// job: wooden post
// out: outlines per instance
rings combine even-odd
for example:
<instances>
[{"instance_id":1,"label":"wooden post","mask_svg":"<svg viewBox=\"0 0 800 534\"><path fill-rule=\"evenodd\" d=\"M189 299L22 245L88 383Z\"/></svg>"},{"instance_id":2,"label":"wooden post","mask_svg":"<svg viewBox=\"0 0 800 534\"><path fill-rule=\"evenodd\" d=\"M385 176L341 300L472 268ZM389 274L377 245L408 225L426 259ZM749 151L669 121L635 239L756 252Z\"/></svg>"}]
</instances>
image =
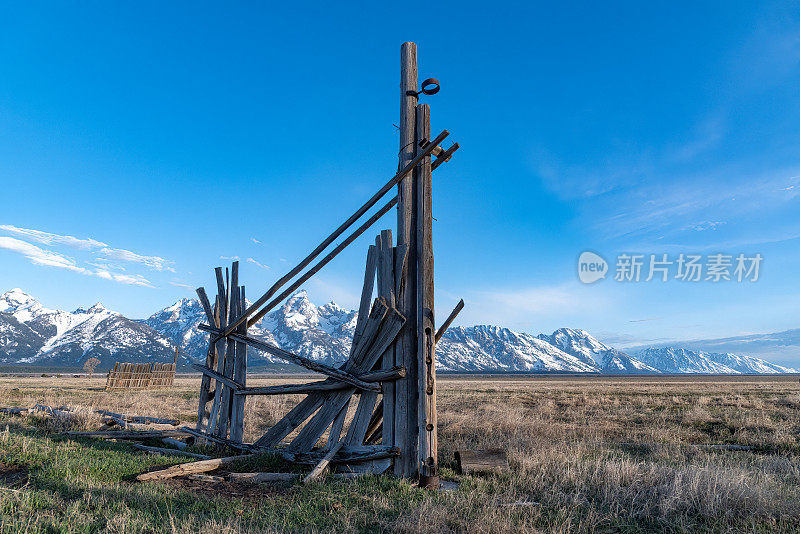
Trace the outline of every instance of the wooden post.
<instances>
[{"instance_id":1,"label":"wooden post","mask_svg":"<svg viewBox=\"0 0 800 534\"><path fill-rule=\"evenodd\" d=\"M233 396L232 401L233 405L230 438L234 441L243 441L244 412L246 396ZM235 358L233 370L233 379L244 386L246 383L246 360L247 346L244 342L237 341L235 345ZM240 286L240 295L238 301L238 307L237 314L242 314L246 307L245 292L244 286ZM243 335L247 334L247 322L242 322L237 328L237 332Z\"/></svg>"},{"instance_id":2,"label":"wooden post","mask_svg":"<svg viewBox=\"0 0 800 534\"><path fill-rule=\"evenodd\" d=\"M407 377L396 382L395 440L402 453L395 463L395 474L404 477L415 477L417 473L417 417L416 413L417 375L415 308L416 300L416 238L414 214L414 179L415 169L413 175L408 175L398 183L397 244L408 246L408 257L405 271L395 274L401 277L398 299L398 310L408 321L398 337L396 345L397 365L406 367ZM401 76L400 91L401 99L399 130L400 136L399 169L413 159L416 150L417 58L416 43L406 42L401 45Z\"/></svg>"},{"instance_id":3,"label":"wooden post","mask_svg":"<svg viewBox=\"0 0 800 534\"><path fill-rule=\"evenodd\" d=\"M417 240L417 293L416 322L418 373L418 425L420 486L428 488L437 488L439 484L437 453L437 420L434 351L435 346L434 303L434 263L432 241L432 224L431 157L426 157L418 166L414 175L416 182L416 203L415 207ZM416 128L417 148L422 140L430 140L430 110L428 104L419 104L416 109Z\"/></svg>"}]
</instances>

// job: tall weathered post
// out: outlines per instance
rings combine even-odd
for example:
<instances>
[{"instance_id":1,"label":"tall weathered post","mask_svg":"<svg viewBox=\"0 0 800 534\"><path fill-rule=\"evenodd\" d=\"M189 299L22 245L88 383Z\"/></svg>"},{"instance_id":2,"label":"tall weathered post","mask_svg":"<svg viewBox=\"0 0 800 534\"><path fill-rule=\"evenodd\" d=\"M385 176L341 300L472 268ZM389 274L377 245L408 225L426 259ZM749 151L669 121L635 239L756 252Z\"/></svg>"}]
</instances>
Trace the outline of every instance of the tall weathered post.
<instances>
[{"instance_id":1,"label":"tall weathered post","mask_svg":"<svg viewBox=\"0 0 800 534\"><path fill-rule=\"evenodd\" d=\"M406 377L396 383L396 400L395 433L396 445L401 449L401 456L395 463L395 475L406 477L415 477L418 471L417 406L417 379L418 375L416 323L416 262L415 179L417 173L416 169L398 183L397 228L397 244L409 247L405 271L396 274L402 277L398 298L399 312L408 319L396 342L396 364L406 368ZM417 88L417 51L415 43L407 42L401 45L401 73L400 94L401 98L399 132L400 136L399 169L409 163L415 156Z\"/></svg>"},{"instance_id":2,"label":"tall weathered post","mask_svg":"<svg viewBox=\"0 0 800 534\"><path fill-rule=\"evenodd\" d=\"M437 417L434 350L435 346L434 287L434 260L432 242L432 178L431 159L429 155L420 162L414 175L415 183L415 211L417 258L417 287L416 310L418 418L419 462L419 481L421 486L435 488L439 486L437 451ZM430 109L427 104L419 104L416 109L416 150L421 151L420 142L431 142Z\"/></svg>"}]
</instances>

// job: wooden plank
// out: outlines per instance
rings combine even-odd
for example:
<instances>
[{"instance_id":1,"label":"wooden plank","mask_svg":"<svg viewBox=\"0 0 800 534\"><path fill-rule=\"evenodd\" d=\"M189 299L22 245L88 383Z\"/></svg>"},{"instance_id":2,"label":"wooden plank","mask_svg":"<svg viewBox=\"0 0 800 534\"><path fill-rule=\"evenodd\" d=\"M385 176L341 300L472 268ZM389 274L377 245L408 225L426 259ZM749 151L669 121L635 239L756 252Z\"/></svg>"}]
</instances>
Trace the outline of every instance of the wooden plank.
<instances>
[{"instance_id":1,"label":"wooden plank","mask_svg":"<svg viewBox=\"0 0 800 534\"><path fill-rule=\"evenodd\" d=\"M367 256L366 263L364 281L362 289L361 298L354 335L352 340L350 354L352 354L360 339L363 334L364 328L369 314L376 274L376 269L378 258L378 250L376 246L370 245Z\"/></svg>"},{"instance_id":2,"label":"wooden plank","mask_svg":"<svg viewBox=\"0 0 800 534\"><path fill-rule=\"evenodd\" d=\"M256 441L255 445L267 447L274 447L293 430L302 424L320 408L327 397L319 393L312 393L302 401L285 416L274 425L260 438ZM381 321L388 311L381 301L376 300L370 312L366 326L358 347L354 353L342 367L342 371L347 372L351 369L356 357L360 357L362 351L360 346L371 343L373 337L376 333Z\"/></svg>"},{"instance_id":3,"label":"wooden plank","mask_svg":"<svg viewBox=\"0 0 800 534\"><path fill-rule=\"evenodd\" d=\"M228 336L236 341L240 341L252 347L269 353L277 357L304 367L310 370L322 373L338 380L341 380L361 389L380 391L380 387L373 384L366 383L350 373L286 351L261 340L256 339L252 337L233 333ZM206 325L200 324L197 328L204 331L220 333L219 331Z\"/></svg>"},{"instance_id":4,"label":"wooden plank","mask_svg":"<svg viewBox=\"0 0 800 534\"><path fill-rule=\"evenodd\" d=\"M224 335L228 335L233 329L250 316L276 293L278 289L295 276L314 260L317 256L382 198L385 194L406 177L421 159L432 152L450 133L444 129L435 140L424 148L421 154L411 158L379 191L331 234L300 263L278 281L263 295L252 304L241 316L231 323L230 327L225 331ZM262 310L249 321L249 326L253 325L267 312ZM390 208L399 200L395 198L386 205ZM411 143L415 142L411 138Z\"/></svg>"},{"instance_id":5,"label":"wooden plank","mask_svg":"<svg viewBox=\"0 0 800 534\"><path fill-rule=\"evenodd\" d=\"M228 386L223 381L222 388L222 395L219 414L216 427L213 434L219 437L228 438L231 414L232 388ZM228 317L229 323L237 316L239 298L238 275L239 261L232 261L230 274L231 272L229 291L229 306ZM226 377L232 379L235 353L236 342L228 337L226 344L224 360L224 370L222 374Z\"/></svg>"},{"instance_id":6,"label":"wooden plank","mask_svg":"<svg viewBox=\"0 0 800 534\"><path fill-rule=\"evenodd\" d=\"M286 449L303 452L310 450L336 418L340 411L349 401L356 388L343 389L327 395L317 394L308 397L324 399L324 403L318 411L291 442ZM358 371L371 368L372 364L364 365L364 358L377 337L381 326L389 311L382 299L375 299L362 336L352 355L342 366L342 370L354 370Z\"/></svg>"},{"instance_id":7,"label":"wooden plank","mask_svg":"<svg viewBox=\"0 0 800 534\"><path fill-rule=\"evenodd\" d=\"M203 365L192 362L191 366L205 375L215 379L235 391L238 391L245 388L244 385L231 378L229 378Z\"/></svg>"},{"instance_id":8,"label":"wooden plank","mask_svg":"<svg viewBox=\"0 0 800 534\"><path fill-rule=\"evenodd\" d=\"M197 429L200 430L207 428L210 418L209 402L212 402L215 396L215 390L211 390L212 380L210 376L204 374L201 380L201 385L198 404ZM217 366L217 358L216 345L212 336L210 336L206 357L206 368L213 369ZM220 305L219 296L216 299L210 323L216 327L220 327ZM217 388L217 382L213 383Z\"/></svg>"},{"instance_id":9,"label":"wooden plank","mask_svg":"<svg viewBox=\"0 0 800 534\"><path fill-rule=\"evenodd\" d=\"M438 155L437 159L432 163L431 168L432 171L439 167L443 163L449 161L453 153L460 148L458 143L454 143L450 148Z\"/></svg>"},{"instance_id":10,"label":"wooden plank","mask_svg":"<svg viewBox=\"0 0 800 534\"><path fill-rule=\"evenodd\" d=\"M391 307L395 306L393 267L394 252L392 243L391 230L384 230L376 239L376 247L378 251L377 275L378 283L378 295ZM377 398L377 392L361 392L358 405L352 422L348 430L345 440L348 444L362 444L366 434L367 429ZM383 368L388 369L394 366L394 353L391 345L381 356L381 361ZM393 406L394 392L394 383L386 383L383 388L384 397L390 397Z\"/></svg>"},{"instance_id":11,"label":"wooden plank","mask_svg":"<svg viewBox=\"0 0 800 534\"><path fill-rule=\"evenodd\" d=\"M214 314L211 307L210 302L205 291L204 287L199 287L196 289L196 293L206 315L206 318L209 324L214 324L215 320Z\"/></svg>"},{"instance_id":12,"label":"wooden plank","mask_svg":"<svg viewBox=\"0 0 800 534\"><path fill-rule=\"evenodd\" d=\"M147 446L135 443L131 445L137 449L146 452L157 455L189 457L199 459L210 459L211 457L206 455L184 451L176 449L170 449L158 447Z\"/></svg>"},{"instance_id":13,"label":"wooden plank","mask_svg":"<svg viewBox=\"0 0 800 534\"><path fill-rule=\"evenodd\" d=\"M254 387L248 387L242 388L234 393L239 396L244 395L267 395L290 394L306 394L321 391L333 391L352 387L351 384L332 379L301 384L290 384L270 386ZM390 382L405 377L405 369L400 367L395 367L385 370L379 370L354 376L365 382L371 383L380 382ZM385 390L386 384L383 385Z\"/></svg>"},{"instance_id":14,"label":"wooden plank","mask_svg":"<svg viewBox=\"0 0 800 534\"><path fill-rule=\"evenodd\" d=\"M430 157L426 157L419 163L415 177L417 184L416 190L417 272L417 292L416 323L418 384L418 450L420 485L427 487L438 487L438 455L436 385L435 380L435 362L434 263L432 233L432 182ZM430 107L426 104L418 104L416 117L417 139L428 139L430 135Z\"/></svg>"},{"instance_id":15,"label":"wooden plank","mask_svg":"<svg viewBox=\"0 0 800 534\"><path fill-rule=\"evenodd\" d=\"M345 440L340 440L331 447L326 454L308 475L303 479L303 483L306 484L314 482L320 479L326 470L333 457L337 454L345 443Z\"/></svg>"},{"instance_id":16,"label":"wooden plank","mask_svg":"<svg viewBox=\"0 0 800 534\"><path fill-rule=\"evenodd\" d=\"M463 474L484 473L504 473L509 471L509 466L506 453L503 449L489 449L485 450L464 450L456 451L455 455L458 471Z\"/></svg>"},{"instance_id":17,"label":"wooden plank","mask_svg":"<svg viewBox=\"0 0 800 534\"><path fill-rule=\"evenodd\" d=\"M413 174L405 177L398 185L397 244L409 246L406 267L399 274L402 278L399 283L398 311L410 320L409 325L400 335L395 346L396 354L395 364L407 368L407 378L396 382L395 442L401 449L401 457L395 461L395 475L411 478L415 476L416 454L416 423L415 402L408 402L416 396L417 365L414 321L416 314L416 241L415 222L413 217L415 180ZM401 102L399 127L400 131L400 144L399 167L411 161L417 148L416 135L416 111L417 97L411 95L417 91L417 52L415 43L408 42L401 45L401 75L400 92ZM433 142L434 147L441 142Z\"/></svg>"},{"instance_id":18,"label":"wooden plank","mask_svg":"<svg viewBox=\"0 0 800 534\"><path fill-rule=\"evenodd\" d=\"M198 438L202 441L208 440L209 441L238 450L245 451L251 451L259 448L250 444L234 441L225 437L221 437L206 433L200 432L194 429L185 426L180 429Z\"/></svg>"},{"instance_id":19,"label":"wooden plank","mask_svg":"<svg viewBox=\"0 0 800 534\"><path fill-rule=\"evenodd\" d=\"M444 322L439 328L436 333L435 338L435 343L438 343L441 338L454 320L459 313L464 307L464 302L462 298Z\"/></svg>"},{"instance_id":20,"label":"wooden plank","mask_svg":"<svg viewBox=\"0 0 800 534\"><path fill-rule=\"evenodd\" d=\"M324 400L323 396L315 393L310 395L304 399L298 404L286 415L274 425L254 443L255 446L266 447L274 447L279 443L296 428L308 419L322 404Z\"/></svg>"},{"instance_id":21,"label":"wooden plank","mask_svg":"<svg viewBox=\"0 0 800 534\"><path fill-rule=\"evenodd\" d=\"M243 441L244 425L244 412L246 397L235 395L232 399L232 419L230 436L233 441ZM246 388L247 344L237 341L235 347L234 370L234 380ZM238 303L237 313L242 313L245 308L246 296L245 287L241 285ZM237 328L236 332L245 336L247 332L247 326L246 322L242 322Z\"/></svg>"},{"instance_id":22,"label":"wooden plank","mask_svg":"<svg viewBox=\"0 0 800 534\"><path fill-rule=\"evenodd\" d=\"M186 436L189 432L182 429L175 429L173 430L133 431L70 431L59 434L71 438L88 438L111 439L128 439L132 440Z\"/></svg>"},{"instance_id":23,"label":"wooden plank","mask_svg":"<svg viewBox=\"0 0 800 534\"><path fill-rule=\"evenodd\" d=\"M369 342L366 336L362 338L361 346L370 346L362 351L359 347L355 352L355 356L344 365L352 364L355 371L372 368L383 353L393 342L406 320L394 309L388 309L373 341ZM287 448L294 451L305 451L310 450L332 422L338 412L349 399L356 389L352 388L329 395L325 403L319 411L299 433ZM376 299L375 308L382 304L381 299ZM365 331L370 330L369 325Z\"/></svg>"},{"instance_id":24,"label":"wooden plank","mask_svg":"<svg viewBox=\"0 0 800 534\"><path fill-rule=\"evenodd\" d=\"M228 296L221 268L217 267L215 270L218 292L218 301L220 305L219 312L219 323L218 328L223 329L227 325L228 309ZM215 433L217 422L219 415L222 398L222 392L223 388L220 383L215 383L214 394L214 399L207 429L208 433ZM215 351L217 362L217 371L220 375L224 375L224 358L226 343L225 338L219 338L215 344Z\"/></svg>"},{"instance_id":25,"label":"wooden plank","mask_svg":"<svg viewBox=\"0 0 800 534\"><path fill-rule=\"evenodd\" d=\"M379 280L379 294L389 301L392 306L396 306L395 256L398 254L393 245L392 234L389 229L381 233L381 247L382 253L379 264L380 273ZM384 445L394 446L395 442L394 436L395 426L395 401L396 389L394 381L384 384L383 391L383 399L380 405L382 412L380 418L383 422L382 431L382 441ZM383 369L389 369L395 366L396 355L394 344L384 352L381 358ZM376 412L372 416L362 435L358 434L358 440L361 444L370 433L370 427L378 423L374 422Z\"/></svg>"},{"instance_id":26,"label":"wooden plank","mask_svg":"<svg viewBox=\"0 0 800 534\"><path fill-rule=\"evenodd\" d=\"M240 455L234 456L204 460L176 465L165 469L141 474L136 477L138 481L161 480L186 475L206 472L215 470L222 466L226 465L242 459L250 458L254 455Z\"/></svg>"},{"instance_id":27,"label":"wooden plank","mask_svg":"<svg viewBox=\"0 0 800 534\"><path fill-rule=\"evenodd\" d=\"M350 403L350 399L342 408L332 423L331 428L326 445L326 450L329 450L339 443L342 429L347 415Z\"/></svg>"}]
</instances>

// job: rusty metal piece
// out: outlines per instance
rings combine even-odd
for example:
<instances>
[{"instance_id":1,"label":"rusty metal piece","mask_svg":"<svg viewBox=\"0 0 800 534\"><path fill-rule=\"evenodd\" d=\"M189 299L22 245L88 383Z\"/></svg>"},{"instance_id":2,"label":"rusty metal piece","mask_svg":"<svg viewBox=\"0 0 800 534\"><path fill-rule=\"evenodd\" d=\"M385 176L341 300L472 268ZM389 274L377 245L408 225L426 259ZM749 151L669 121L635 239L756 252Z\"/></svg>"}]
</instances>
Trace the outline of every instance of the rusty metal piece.
<instances>
[{"instance_id":1,"label":"rusty metal piece","mask_svg":"<svg viewBox=\"0 0 800 534\"><path fill-rule=\"evenodd\" d=\"M433 475L429 476L421 475L419 479L419 487L430 490L437 490L440 486L440 477L437 475Z\"/></svg>"}]
</instances>

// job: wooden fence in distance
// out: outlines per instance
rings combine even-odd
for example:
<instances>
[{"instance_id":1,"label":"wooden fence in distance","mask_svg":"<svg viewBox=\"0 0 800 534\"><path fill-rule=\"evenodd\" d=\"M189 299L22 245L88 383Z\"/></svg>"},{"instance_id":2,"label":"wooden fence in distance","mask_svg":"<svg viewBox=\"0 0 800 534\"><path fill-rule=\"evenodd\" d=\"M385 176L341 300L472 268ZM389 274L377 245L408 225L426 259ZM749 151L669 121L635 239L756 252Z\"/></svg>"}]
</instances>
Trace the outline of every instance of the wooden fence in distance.
<instances>
[{"instance_id":1,"label":"wooden fence in distance","mask_svg":"<svg viewBox=\"0 0 800 534\"><path fill-rule=\"evenodd\" d=\"M114 367L108 374L105 390L122 389L143 389L172 386L174 382L176 363L124 363L116 362Z\"/></svg>"}]
</instances>

